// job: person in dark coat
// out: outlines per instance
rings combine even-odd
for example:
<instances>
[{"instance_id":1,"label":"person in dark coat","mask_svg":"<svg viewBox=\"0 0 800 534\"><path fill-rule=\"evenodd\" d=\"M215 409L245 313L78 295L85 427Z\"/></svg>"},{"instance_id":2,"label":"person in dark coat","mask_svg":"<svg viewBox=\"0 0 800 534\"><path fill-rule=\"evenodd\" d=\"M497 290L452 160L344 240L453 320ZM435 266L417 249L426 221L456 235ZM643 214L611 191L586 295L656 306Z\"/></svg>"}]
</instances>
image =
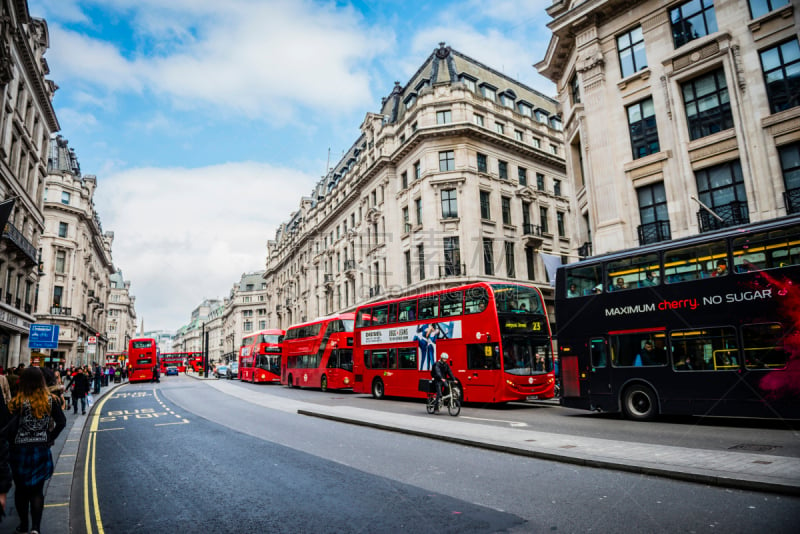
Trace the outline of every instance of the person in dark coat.
<instances>
[{"instance_id":1,"label":"person in dark coat","mask_svg":"<svg viewBox=\"0 0 800 534\"><path fill-rule=\"evenodd\" d=\"M18 392L9 405L11 415L18 415L18 426L15 436L11 438L9 457L15 489L14 500L20 523L15 532L28 532L29 520L31 533L39 533L44 506L44 484L53 475L54 463L50 449L54 442L66 425L66 419L59 402L54 399L47 387L44 376L38 367L31 366L25 369L20 376Z\"/></svg>"},{"instance_id":2,"label":"person in dark coat","mask_svg":"<svg viewBox=\"0 0 800 534\"><path fill-rule=\"evenodd\" d=\"M80 400L82 414L86 414L86 396L90 390L90 384L89 379L84 369L78 368L67 386L68 391L72 386L71 395L72 399L73 413L77 416L78 400Z\"/></svg>"},{"instance_id":3,"label":"person in dark coat","mask_svg":"<svg viewBox=\"0 0 800 534\"><path fill-rule=\"evenodd\" d=\"M6 501L7 494L12 485L12 474L9 462L9 445L5 433L0 433L0 519L5 515ZM0 395L0 429L5 429L11 418L3 395Z\"/></svg>"}]
</instances>

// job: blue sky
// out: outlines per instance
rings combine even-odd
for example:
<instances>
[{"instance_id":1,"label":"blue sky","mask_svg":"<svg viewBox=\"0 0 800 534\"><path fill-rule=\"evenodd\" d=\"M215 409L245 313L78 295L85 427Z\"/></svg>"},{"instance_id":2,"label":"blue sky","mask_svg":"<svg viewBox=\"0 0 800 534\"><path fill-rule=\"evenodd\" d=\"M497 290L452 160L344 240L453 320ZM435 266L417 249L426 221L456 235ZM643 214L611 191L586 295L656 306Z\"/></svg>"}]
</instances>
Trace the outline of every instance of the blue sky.
<instances>
[{"instance_id":1,"label":"blue sky","mask_svg":"<svg viewBox=\"0 0 800 534\"><path fill-rule=\"evenodd\" d=\"M105 231L114 231L113 259L132 286L137 312L147 328L173 330L188 322L191 312L203 299L225 297L243 273L264 269L266 244L326 171L329 150L332 164L350 147L367 112L376 112L396 81L405 84L440 41L552 97L556 88L531 66L543 58L550 38L545 10L552 0L331 2L292 0L29 0L30 14L47 20L51 45L45 56L52 80L60 87L53 101L63 135L77 153L83 174L96 174L99 184L94 200Z\"/></svg>"}]
</instances>

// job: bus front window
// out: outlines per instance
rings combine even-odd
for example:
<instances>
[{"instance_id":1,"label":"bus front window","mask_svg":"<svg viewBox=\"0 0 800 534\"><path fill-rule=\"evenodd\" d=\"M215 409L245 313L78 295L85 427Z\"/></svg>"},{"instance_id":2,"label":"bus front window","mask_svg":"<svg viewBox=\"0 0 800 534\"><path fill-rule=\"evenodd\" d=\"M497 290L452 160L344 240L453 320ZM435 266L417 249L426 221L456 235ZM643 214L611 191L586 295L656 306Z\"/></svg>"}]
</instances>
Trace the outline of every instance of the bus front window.
<instances>
[{"instance_id":1,"label":"bus front window","mask_svg":"<svg viewBox=\"0 0 800 534\"><path fill-rule=\"evenodd\" d=\"M549 348L549 343L545 342L538 342L532 339L518 338L510 338L503 339L503 365L506 372L516 375L531 375L547 373L553 371L553 358Z\"/></svg>"}]
</instances>

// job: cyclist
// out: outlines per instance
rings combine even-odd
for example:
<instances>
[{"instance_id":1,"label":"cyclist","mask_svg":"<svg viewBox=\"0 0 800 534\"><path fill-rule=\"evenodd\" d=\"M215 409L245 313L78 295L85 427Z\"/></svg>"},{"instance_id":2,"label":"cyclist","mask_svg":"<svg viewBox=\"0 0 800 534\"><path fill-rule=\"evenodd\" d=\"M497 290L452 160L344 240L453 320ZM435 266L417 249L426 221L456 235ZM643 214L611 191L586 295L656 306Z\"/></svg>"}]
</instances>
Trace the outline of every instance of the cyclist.
<instances>
[{"instance_id":1,"label":"cyclist","mask_svg":"<svg viewBox=\"0 0 800 534\"><path fill-rule=\"evenodd\" d=\"M445 379L456 380L448 363L449 357L448 353L443 353L438 361L433 365L431 373L436 389L436 400L434 413L438 413L443 391Z\"/></svg>"}]
</instances>

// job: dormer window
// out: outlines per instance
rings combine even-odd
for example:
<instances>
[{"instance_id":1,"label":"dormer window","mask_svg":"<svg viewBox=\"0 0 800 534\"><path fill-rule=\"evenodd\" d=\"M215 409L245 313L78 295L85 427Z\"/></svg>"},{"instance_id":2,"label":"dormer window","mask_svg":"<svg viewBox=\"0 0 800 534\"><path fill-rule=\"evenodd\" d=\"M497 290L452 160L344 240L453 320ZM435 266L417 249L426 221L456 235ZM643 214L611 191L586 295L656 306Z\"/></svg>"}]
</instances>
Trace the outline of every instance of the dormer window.
<instances>
[{"instance_id":1,"label":"dormer window","mask_svg":"<svg viewBox=\"0 0 800 534\"><path fill-rule=\"evenodd\" d=\"M545 111L541 109L536 109L535 112L535 116L536 120L542 123L547 124L548 122L548 113Z\"/></svg>"},{"instance_id":2,"label":"dormer window","mask_svg":"<svg viewBox=\"0 0 800 534\"><path fill-rule=\"evenodd\" d=\"M563 125L560 117L556 116L551 116L549 119L551 128L552 128L558 131L562 131L563 127Z\"/></svg>"},{"instance_id":3,"label":"dormer window","mask_svg":"<svg viewBox=\"0 0 800 534\"><path fill-rule=\"evenodd\" d=\"M500 101L502 105L510 109L514 108L515 95L512 90L507 90L500 94Z\"/></svg>"},{"instance_id":4,"label":"dormer window","mask_svg":"<svg viewBox=\"0 0 800 534\"><path fill-rule=\"evenodd\" d=\"M430 86L430 80L428 79L423 79L415 86L414 90L417 92L421 91L424 88Z\"/></svg>"},{"instance_id":5,"label":"dormer window","mask_svg":"<svg viewBox=\"0 0 800 534\"><path fill-rule=\"evenodd\" d=\"M415 104L417 96L416 93L412 93L405 99L404 103L405 107L407 110L409 109Z\"/></svg>"},{"instance_id":6,"label":"dormer window","mask_svg":"<svg viewBox=\"0 0 800 534\"><path fill-rule=\"evenodd\" d=\"M531 105L523 101L519 101L517 104L517 109L520 114L524 116L531 117L533 109Z\"/></svg>"},{"instance_id":7,"label":"dormer window","mask_svg":"<svg viewBox=\"0 0 800 534\"><path fill-rule=\"evenodd\" d=\"M470 76L462 73L459 77L460 81L465 84L470 91L475 92L477 91L477 80Z\"/></svg>"},{"instance_id":8,"label":"dormer window","mask_svg":"<svg viewBox=\"0 0 800 534\"><path fill-rule=\"evenodd\" d=\"M481 84L480 87L482 95L489 100L496 101L496 88L490 85L486 84Z\"/></svg>"}]
</instances>

